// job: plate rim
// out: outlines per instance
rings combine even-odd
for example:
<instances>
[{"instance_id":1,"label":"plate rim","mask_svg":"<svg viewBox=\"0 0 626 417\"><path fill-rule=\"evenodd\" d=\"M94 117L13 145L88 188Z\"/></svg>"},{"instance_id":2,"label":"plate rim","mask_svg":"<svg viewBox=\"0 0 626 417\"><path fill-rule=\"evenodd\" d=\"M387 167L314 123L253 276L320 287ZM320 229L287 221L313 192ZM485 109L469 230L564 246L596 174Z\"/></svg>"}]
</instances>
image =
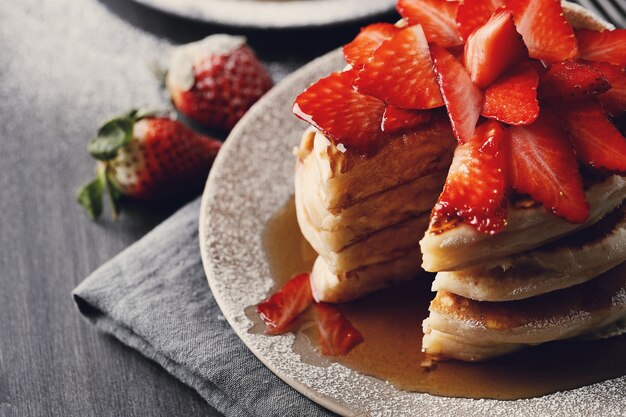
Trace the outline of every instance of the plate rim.
<instances>
[{"instance_id":1,"label":"plate rim","mask_svg":"<svg viewBox=\"0 0 626 417\"><path fill-rule=\"evenodd\" d=\"M218 12L216 16L211 14L225 7L231 8L234 1L222 0L211 0L201 3L194 8L184 9L171 4L169 0L132 0L133 2L157 11L197 22L235 28L268 29L280 30L285 29L292 29L321 28L335 25L339 25L371 19L394 11L395 0L369 0L369 8L357 13L348 12L358 8L342 6L342 12L337 15L333 16L332 10L344 3L355 5L362 5L364 0L317 0L324 3L327 11L322 19L311 22L303 19L290 17L281 13L260 11L260 1L242 0L236 2L238 6L256 8L254 21L238 18L236 13L227 13ZM305 10L310 9L312 1L296 0L274 7L282 7L285 14L297 12L299 7L304 10L304 15L308 15Z\"/></svg>"},{"instance_id":2,"label":"plate rim","mask_svg":"<svg viewBox=\"0 0 626 417\"><path fill-rule=\"evenodd\" d=\"M202 262L204 271L213 296L221 311L225 311L224 301L216 289L214 272L211 266L210 257L208 253L207 240L203 234L206 229L211 216L208 206L208 201L216 185L216 178L221 166L227 163L229 152L235 145L235 140L228 139L237 137L248 119L252 119L257 108L263 108L265 101L271 101L273 97L280 94L285 89L289 89L291 79L297 79L303 74L325 62L337 59L337 55L342 52L341 48L337 48L309 62L286 77L261 98L258 102L253 105L231 132L228 136L216 158L208 177L201 199L199 221L199 239ZM355 411L347 406L339 403L330 397L325 396L274 367L260 351L245 342L244 333L230 315L224 314L227 322L247 348L276 376L303 395L318 404L333 412L342 416L354 415Z\"/></svg>"}]
</instances>

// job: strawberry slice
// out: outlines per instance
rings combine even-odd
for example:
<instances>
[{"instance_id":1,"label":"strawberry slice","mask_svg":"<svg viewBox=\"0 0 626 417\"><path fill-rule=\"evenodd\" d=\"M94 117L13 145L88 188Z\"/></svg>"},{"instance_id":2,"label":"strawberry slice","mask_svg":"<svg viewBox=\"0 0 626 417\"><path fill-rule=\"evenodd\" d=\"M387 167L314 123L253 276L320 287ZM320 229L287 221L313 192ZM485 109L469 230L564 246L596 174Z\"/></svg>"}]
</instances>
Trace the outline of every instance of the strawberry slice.
<instances>
[{"instance_id":1,"label":"strawberry slice","mask_svg":"<svg viewBox=\"0 0 626 417\"><path fill-rule=\"evenodd\" d=\"M504 0L465 0L459 4L456 19L459 32L463 39L467 40L470 34L488 21L494 12L496 10L504 5Z\"/></svg>"},{"instance_id":2,"label":"strawberry slice","mask_svg":"<svg viewBox=\"0 0 626 417\"><path fill-rule=\"evenodd\" d=\"M389 23L375 23L361 29L360 33L357 35L353 41L344 46L343 51L346 61L354 67L359 67L365 64L368 60L383 42L392 37L400 29Z\"/></svg>"},{"instance_id":3,"label":"strawberry slice","mask_svg":"<svg viewBox=\"0 0 626 417\"><path fill-rule=\"evenodd\" d=\"M377 97L385 101L390 105L411 109L427 109L442 106L443 103L433 68L428 45L421 25L416 25L404 29L397 33L393 38L386 42L375 52L373 57L363 68L359 73L355 85L359 92Z\"/></svg>"},{"instance_id":4,"label":"strawberry slice","mask_svg":"<svg viewBox=\"0 0 626 417\"><path fill-rule=\"evenodd\" d=\"M626 139L615 126L608 120L600 102L594 98L569 104L558 109L563 123L568 132L580 161L591 166L606 169L618 173L626 173Z\"/></svg>"},{"instance_id":5,"label":"strawberry slice","mask_svg":"<svg viewBox=\"0 0 626 417\"><path fill-rule=\"evenodd\" d=\"M431 112L422 110L408 110L393 106L387 106L383 115L381 127L382 131L389 134L405 130L412 129L427 123L431 117Z\"/></svg>"},{"instance_id":6,"label":"strawberry slice","mask_svg":"<svg viewBox=\"0 0 626 417\"><path fill-rule=\"evenodd\" d=\"M313 298L310 286L310 280L308 272L293 277L277 292L257 306L257 312L266 325L266 334L280 334L285 332L298 315L302 313L313 302Z\"/></svg>"},{"instance_id":7,"label":"strawberry slice","mask_svg":"<svg viewBox=\"0 0 626 417\"><path fill-rule=\"evenodd\" d=\"M610 89L611 85L601 72L590 66L572 61L565 61L551 66L541 79L540 92L540 97L547 100L554 99L560 99L567 100L587 97L597 95L604 93Z\"/></svg>"},{"instance_id":8,"label":"strawberry slice","mask_svg":"<svg viewBox=\"0 0 626 417\"><path fill-rule=\"evenodd\" d=\"M431 218L431 224L447 223L452 219L458 219L487 234L495 234L506 226L507 204L506 194L507 182L509 132L497 121L487 121L476 128L475 133L467 143L457 146L442 194L434 208Z\"/></svg>"},{"instance_id":9,"label":"strawberry slice","mask_svg":"<svg viewBox=\"0 0 626 417\"><path fill-rule=\"evenodd\" d=\"M483 93L472 81L469 74L460 62L455 59L453 55L440 46L431 44L431 52L437 77L454 133L460 143L464 143L472 137L483 106Z\"/></svg>"},{"instance_id":10,"label":"strawberry slice","mask_svg":"<svg viewBox=\"0 0 626 417\"><path fill-rule=\"evenodd\" d=\"M626 67L626 29L606 30L602 32L582 29L576 31L576 36L578 40L579 50L579 57L584 60L607 62L622 67Z\"/></svg>"},{"instance_id":11,"label":"strawberry slice","mask_svg":"<svg viewBox=\"0 0 626 417\"><path fill-rule=\"evenodd\" d=\"M489 86L485 92L485 99L482 110L482 116L500 121L512 125L526 125L535 121L539 114L539 104L537 100L537 89L539 77L538 77L535 64L531 62L526 62L516 67L501 77L495 82Z\"/></svg>"},{"instance_id":12,"label":"strawberry slice","mask_svg":"<svg viewBox=\"0 0 626 417\"><path fill-rule=\"evenodd\" d=\"M559 62L576 57L578 50L576 38L573 29L564 16L560 0L507 0L507 8L513 12L515 23L518 31L522 36L527 47L531 58L552 62Z\"/></svg>"},{"instance_id":13,"label":"strawberry slice","mask_svg":"<svg viewBox=\"0 0 626 417\"><path fill-rule=\"evenodd\" d=\"M458 3L455 1L433 0L398 0L397 5L397 10L401 16L408 20L409 25L421 24L429 42L433 42L444 47L450 47L462 44L462 40L458 31L455 18L457 13Z\"/></svg>"},{"instance_id":14,"label":"strawberry slice","mask_svg":"<svg viewBox=\"0 0 626 417\"><path fill-rule=\"evenodd\" d=\"M295 115L311 124L321 131L336 144L343 143L347 148L362 152L368 150L377 139L381 138L383 134L380 128L382 118L385 108L385 103L374 97L361 94L353 89L352 84L356 74L356 69L344 72L334 73L312 85L297 97L293 107L293 111Z\"/></svg>"},{"instance_id":15,"label":"strawberry slice","mask_svg":"<svg viewBox=\"0 0 626 417\"><path fill-rule=\"evenodd\" d=\"M481 88L485 88L507 70L517 63L527 58L528 54L521 37L516 31L511 11L501 10L495 14L482 26L469 36L465 49L464 63L471 75L472 81Z\"/></svg>"},{"instance_id":16,"label":"strawberry slice","mask_svg":"<svg viewBox=\"0 0 626 417\"><path fill-rule=\"evenodd\" d=\"M509 129L511 136L511 183L514 189L523 194L528 194L536 201L540 203L548 210L572 223L584 223L589 217L589 208L584 191L575 152L565 132L561 127L558 118L547 106L543 106L539 117L533 124L526 126L514 126Z\"/></svg>"},{"instance_id":17,"label":"strawberry slice","mask_svg":"<svg viewBox=\"0 0 626 417\"><path fill-rule=\"evenodd\" d=\"M605 111L614 116L617 116L626 110L626 68L621 68L615 65L603 62L586 61L586 64L600 71L604 77L608 80L611 85L611 89L598 97L603 104Z\"/></svg>"},{"instance_id":18,"label":"strawberry slice","mask_svg":"<svg viewBox=\"0 0 626 417\"><path fill-rule=\"evenodd\" d=\"M331 305L326 303L319 303L315 305L318 317L318 328L320 336L320 345L322 354L329 356L342 356L347 354L357 345L363 341L363 337L359 332L342 314L337 307Z\"/></svg>"}]
</instances>

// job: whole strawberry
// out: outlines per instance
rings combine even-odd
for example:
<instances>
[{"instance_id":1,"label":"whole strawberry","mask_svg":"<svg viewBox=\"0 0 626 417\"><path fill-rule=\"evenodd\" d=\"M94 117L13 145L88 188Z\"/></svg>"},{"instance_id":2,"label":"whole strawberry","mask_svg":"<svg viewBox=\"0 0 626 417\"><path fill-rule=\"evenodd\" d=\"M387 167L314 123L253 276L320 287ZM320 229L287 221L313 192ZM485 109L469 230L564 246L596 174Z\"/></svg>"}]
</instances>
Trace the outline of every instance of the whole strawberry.
<instances>
[{"instance_id":1,"label":"whole strawberry","mask_svg":"<svg viewBox=\"0 0 626 417\"><path fill-rule=\"evenodd\" d=\"M178 47L174 51L166 79L166 84L175 107L182 113L205 126L229 131L257 100L272 87L273 81L265 68L259 61L252 50L247 46L245 38L219 34L210 36L200 41Z\"/></svg>"},{"instance_id":2,"label":"whole strawberry","mask_svg":"<svg viewBox=\"0 0 626 417\"><path fill-rule=\"evenodd\" d=\"M111 199L114 216L119 213L118 201L123 196L141 200L157 200L179 195L187 195L200 190L206 179L209 170L215 157L221 146L221 142L194 132L178 121L166 116L134 110L129 113L113 119L104 124L88 147L89 153L98 161L96 167L97 178L80 189L77 194L77 200L86 210L89 216L95 219L101 215L103 207L102 200L103 194L107 193Z\"/></svg>"}]
</instances>

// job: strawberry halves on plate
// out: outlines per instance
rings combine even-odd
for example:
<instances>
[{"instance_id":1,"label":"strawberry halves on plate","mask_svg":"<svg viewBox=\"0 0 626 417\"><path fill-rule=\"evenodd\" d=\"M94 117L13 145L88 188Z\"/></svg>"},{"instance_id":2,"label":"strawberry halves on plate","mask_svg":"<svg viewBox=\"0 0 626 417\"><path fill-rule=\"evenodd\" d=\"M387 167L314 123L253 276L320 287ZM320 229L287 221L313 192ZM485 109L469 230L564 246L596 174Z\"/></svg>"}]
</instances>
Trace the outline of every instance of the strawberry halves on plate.
<instances>
[{"instance_id":1,"label":"strawberry halves on plate","mask_svg":"<svg viewBox=\"0 0 626 417\"><path fill-rule=\"evenodd\" d=\"M474 135L465 143L457 146L444 188L434 209L431 218L431 226L435 229L443 229L448 222L460 221L470 225L484 233L495 234L506 226L507 205L506 192L508 185L508 173L509 133L505 127L496 121L487 121L476 128Z\"/></svg>"},{"instance_id":2,"label":"strawberry halves on plate","mask_svg":"<svg viewBox=\"0 0 626 417\"><path fill-rule=\"evenodd\" d=\"M472 81L469 74L460 62L447 50L435 44L431 44L431 54L433 59L438 81L445 103L454 133L459 143L464 143L472 137L483 106L483 93Z\"/></svg>"},{"instance_id":3,"label":"strawberry halves on plate","mask_svg":"<svg viewBox=\"0 0 626 417\"><path fill-rule=\"evenodd\" d=\"M354 67L359 67L365 64L382 43L397 33L400 29L394 25L387 23L375 23L361 29L360 33L356 36L354 40L348 44L344 46L343 51L345 60Z\"/></svg>"},{"instance_id":4,"label":"strawberry halves on plate","mask_svg":"<svg viewBox=\"0 0 626 417\"><path fill-rule=\"evenodd\" d=\"M323 133L336 144L342 143L349 150L355 150L359 152L367 151L377 139L382 137L381 122L385 108L385 103L377 98L359 93L352 86L357 70L353 69L349 71L334 73L327 77L320 80L308 88L296 98L293 110L295 115L311 124Z\"/></svg>"},{"instance_id":5,"label":"strawberry halves on plate","mask_svg":"<svg viewBox=\"0 0 626 417\"><path fill-rule=\"evenodd\" d=\"M548 106L544 105L537 120L532 124L525 126L513 126L509 129L511 136L511 156L510 160L511 186L520 193L530 195L532 199L540 203L548 210L572 223L583 223L589 218L589 207L583 189L583 185L575 152L566 133L560 125L558 118Z\"/></svg>"},{"instance_id":6,"label":"strawberry halves on plate","mask_svg":"<svg viewBox=\"0 0 626 417\"><path fill-rule=\"evenodd\" d=\"M514 19L517 30L522 36L525 44L528 48L530 57L552 63L571 59L577 56L578 52L577 41L572 27L564 15L560 0L507 0L506 7L513 12Z\"/></svg>"},{"instance_id":7,"label":"strawberry halves on plate","mask_svg":"<svg viewBox=\"0 0 626 417\"><path fill-rule=\"evenodd\" d=\"M502 76L488 87L485 92L485 98L482 110L482 116L493 119L512 125L522 125L529 124L535 121L539 114L540 109L537 97L537 89L539 80L534 63L530 62L519 65Z\"/></svg>"},{"instance_id":8,"label":"strawberry halves on plate","mask_svg":"<svg viewBox=\"0 0 626 417\"><path fill-rule=\"evenodd\" d=\"M308 273L303 273L292 278L277 292L257 306L257 312L266 325L266 334L281 334L288 330L290 324L313 303L313 298L310 283L310 278Z\"/></svg>"},{"instance_id":9,"label":"strawberry halves on plate","mask_svg":"<svg viewBox=\"0 0 626 417\"><path fill-rule=\"evenodd\" d=\"M319 303L315 305L317 312L318 327L320 340L320 346L322 354L329 356L340 356L348 354L354 347L363 341L363 337L360 333L343 315L337 307L326 303Z\"/></svg>"},{"instance_id":10,"label":"strawberry halves on plate","mask_svg":"<svg viewBox=\"0 0 626 417\"><path fill-rule=\"evenodd\" d=\"M455 18L457 14L458 2L454 1L430 0L398 0L397 5L397 9L400 15L406 19L410 25L421 24L429 42L433 42L444 47L450 47L459 45L463 42L458 31Z\"/></svg>"},{"instance_id":11,"label":"strawberry halves on plate","mask_svg":"<svg viewBox=\"0 0 626 417\"><path fill-rule=\"evenodd\" d=\"M390 105L410 109L428 109L442 106L443 102L436 79L428 45L423 29L419 24L401 30L391 39L382 44L359 73L354 85L359 92L379 98Z\"/></svg>"}]
</instances>

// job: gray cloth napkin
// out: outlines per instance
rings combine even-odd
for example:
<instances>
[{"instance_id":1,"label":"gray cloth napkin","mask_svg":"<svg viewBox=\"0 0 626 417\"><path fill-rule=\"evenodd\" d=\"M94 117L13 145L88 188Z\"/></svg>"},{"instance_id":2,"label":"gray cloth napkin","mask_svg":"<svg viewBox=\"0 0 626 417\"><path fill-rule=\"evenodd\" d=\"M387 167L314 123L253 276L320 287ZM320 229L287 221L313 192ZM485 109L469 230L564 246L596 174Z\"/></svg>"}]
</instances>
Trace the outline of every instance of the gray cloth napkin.
<instances>
[{"instance_id":1,"label":"gray cloth napkin","mask_svg":"<svg viewBox=\"0 0 626 417\"><path fill-rule=\"evenodd\" d=\"M99 329L114 336L122 342L163 366L170 373L199 392L212 406L227 416L329 416L333 414L300 394L277 377L254 356L232 330L219 309L208 286L201 262L198 238L198 217L200 202L196 200L179 211L140 240L94 272L74 290L73 296L81 314Z\"/></svg>"}]
</instances>

